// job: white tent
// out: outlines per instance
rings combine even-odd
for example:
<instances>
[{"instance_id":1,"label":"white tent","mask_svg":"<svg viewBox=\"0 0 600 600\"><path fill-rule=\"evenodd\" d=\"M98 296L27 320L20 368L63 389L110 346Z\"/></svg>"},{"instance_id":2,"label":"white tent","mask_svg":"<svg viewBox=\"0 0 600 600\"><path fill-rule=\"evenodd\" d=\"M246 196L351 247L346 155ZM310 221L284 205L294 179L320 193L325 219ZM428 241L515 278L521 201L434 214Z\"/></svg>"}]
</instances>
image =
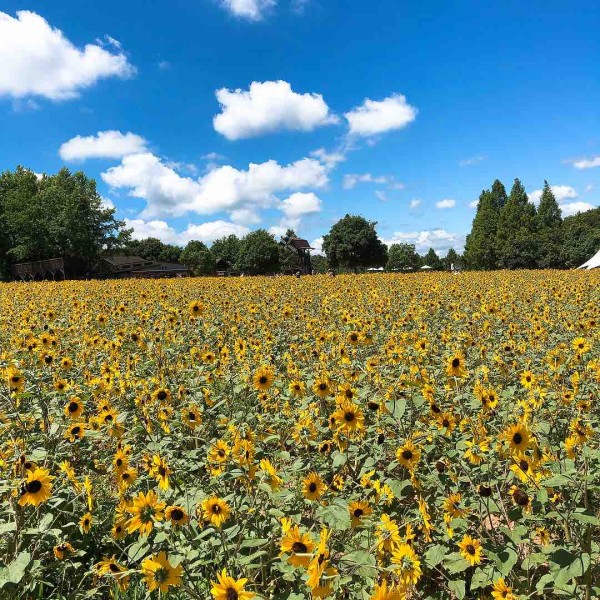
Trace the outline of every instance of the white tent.
<instances>
[{"instance_id":1,"label":"white tent","mask_svg":"<svg viewBox=\"0 0 600 600\"><path fill-rule=\"evenodd\" d=\"M421 270L428 270L432 269L432 267L428 265L425 265L421 267Z\"/></svg>"},{"instance_id":2,"label":"white tent","mask_svg":"<svg viewBox=\"0 0 600 600\"><path fill-rule=\"evenodd\" d=\"M588 269L600 268L600 251L598 251L594 256L585 263L579 267L577 268L580 269Z\"/></svg>"}]
</instances>

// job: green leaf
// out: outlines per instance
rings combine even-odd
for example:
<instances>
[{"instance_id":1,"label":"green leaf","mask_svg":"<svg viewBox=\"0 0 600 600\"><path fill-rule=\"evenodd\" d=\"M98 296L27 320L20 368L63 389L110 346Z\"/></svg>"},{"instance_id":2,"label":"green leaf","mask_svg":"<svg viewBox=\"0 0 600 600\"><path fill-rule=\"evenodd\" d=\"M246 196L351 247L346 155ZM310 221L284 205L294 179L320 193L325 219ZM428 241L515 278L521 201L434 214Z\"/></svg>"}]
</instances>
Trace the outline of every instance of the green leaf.
<instances>
[{"instance_id":1,"label":"green leaf","mask_svg":"<svg viewBox=\"0 0 600 600\"><path fill-rule=\"evenodd\" d=\"M343 557L342 561L351 563L351 568L356 569L355 572L360 576L373 578L377 572L376 565L376 559L374 553L357 550L348 554Z\"/></svg>"},{"instance_id":2,"label":"green leaf","mask_svg":"<svg viewBox=\"0 0 600 600\"><path fill-rule=\"evenodd\" d=\"M448 586L449 590L460 600L465 599L465 582L462 580L455 581L449 581Z\"/></svg>"},{"instance_id":3,"label":"green leaf","mask_svg":"<svg viewBox=\"0 0 600 600\"><path fill-rule=\"evenodd\" d=\"M426 564L432 568L436 566L441 563L446 555L447 549L444 545L434 545L428 549L424 556Z\"/></svg>"},{"instance_id":4,"label":"green leaf","mask_svg":"<svg viewBox=\"0 0 600 600\"><path fill-rule=\"evenodd\" d=\"M334 501L333 503L324 507L320 507L317 511L317 515L320 519L334 530L343 531L350 528L351 520L347 505L340 501Z\"/></svg>"}]
</instances>

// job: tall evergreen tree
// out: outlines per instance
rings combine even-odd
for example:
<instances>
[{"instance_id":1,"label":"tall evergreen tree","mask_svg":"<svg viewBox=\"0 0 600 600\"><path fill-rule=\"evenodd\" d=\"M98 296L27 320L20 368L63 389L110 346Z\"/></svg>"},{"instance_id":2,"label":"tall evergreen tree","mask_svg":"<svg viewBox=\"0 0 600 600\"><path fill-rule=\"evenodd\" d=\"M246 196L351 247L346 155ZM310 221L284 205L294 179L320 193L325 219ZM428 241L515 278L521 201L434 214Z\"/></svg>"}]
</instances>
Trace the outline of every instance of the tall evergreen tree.
<instances>
[{"instance_id":1,"label":"tall evergreen tree","mask_svg":"<svg viewBox=\"0 0 600 600\"><path fill-rule=\"evenodd\" d=\"M494 195L488 190L483 190L480 195L477 207L477 211L473 222L471 232L467 237L465 245L464 258L467 265L470 269L481 270L490 270L497 267L496 241L498 222L498 212L494 204Z\"/></svg>"},{"instance_id":2,"label":"tall evergreen tree","mask_svg":"<svg viewBox=\"0 0 600 600\"><path fill-rule=\"evenodd\" d=\"M438 270L438 271L443 269L443 264L441 260L433 248L430 247L427 253L422 260L423 265L426 265L430 267L434 270Z\"/></svg>"},{"instance_id":3,"label":"tall evergreen tree","mask_svg":"<svg viewBox=\"0 0 600 600\"><path fill-rule=\"evenodd\" d=\"M539 242L537 234L537 218L535 206L529 200L524 187L519 179L515 179L507 202L500 212L496 237L498 257L498 267L508 269L533 268L537 266L539 258Z\"/></svg>"},{"instance_id":4,"label":"tall evergreen tree","mask_svg":"<svg viewBox=\"0 0 600 600\"><path fill-rule=\"evenodd\" d=\"M493 183L491 188L492 200L493 205L496 210L501 210L506 204L508 199L505 187L500 180L496 179Z\"/></svg>"},{"instance_id":5,"label":"tall evergreen tree","mask_svg":"<svg viewBox=\"0 0 600 600\"><path fill-rule=\"evenodd\" d=\"M561 211L554 195L547 181L544 181L544 185L537 212L537 221L539 245L539 249L538 266L542 268L559 268L564 266L564 262L562 256L562 241L563 235Z\"/></svg>"},{"instance_id":6,"label":"tall evergreen tree","mask_svg":"<svg viewBox=\"0 0 600 600\"><path fill-rule=\"evenodd\" d=\"M455 269L460 267L461 259L460 255L453 249L455 248L450 248L445 256L442 260L444 270L451 271L453 264Z\"/></svg>"}]
</instances>

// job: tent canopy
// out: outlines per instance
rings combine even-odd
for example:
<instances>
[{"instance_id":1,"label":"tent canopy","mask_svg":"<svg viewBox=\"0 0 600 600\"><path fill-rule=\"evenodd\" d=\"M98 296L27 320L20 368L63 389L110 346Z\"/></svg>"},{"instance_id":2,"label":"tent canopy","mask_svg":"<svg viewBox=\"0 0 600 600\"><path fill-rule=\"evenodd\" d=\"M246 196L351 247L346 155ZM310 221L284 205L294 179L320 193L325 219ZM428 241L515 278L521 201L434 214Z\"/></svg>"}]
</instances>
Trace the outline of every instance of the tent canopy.
<instances>
[{"instance_id":1,"label":"tent canopy","mask_svg":"<svg viewBox=\"0 0 600 600\"><path fill-rule=\"evenodd\" d=\"M585 263L579 267L577 268L580 269L588 269L600 268L600 251L598 251L594 256Z\"/></svg>"}]
</instances>

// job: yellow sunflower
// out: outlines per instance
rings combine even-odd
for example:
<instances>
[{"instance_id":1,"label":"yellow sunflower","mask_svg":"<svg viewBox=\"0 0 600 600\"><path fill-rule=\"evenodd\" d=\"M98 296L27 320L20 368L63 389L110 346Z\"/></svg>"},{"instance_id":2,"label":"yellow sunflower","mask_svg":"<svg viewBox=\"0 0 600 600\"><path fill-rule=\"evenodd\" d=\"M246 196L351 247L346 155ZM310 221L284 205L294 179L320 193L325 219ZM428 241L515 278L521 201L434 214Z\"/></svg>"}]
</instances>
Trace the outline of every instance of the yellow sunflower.
<instances>
[{"instance_id":1,"label":"yellow sunflower","mask_svg":"<svg viewBox=\"0 0 600 600\"><path fill-rule=\"evenodd\" d=\"M64 415L73 420L74 420L79 418L83 412L83 404L80 398L76 396L72 396L67 404L64 409Z\"/></svg>"},{"instance_id":2,"label":"yellow sunflower","mask_svg":"<svg viewBox=\"0 0 600 600\"><path fill-rule=\"evenodd\" d=\"M472 566L481 564L483 557L483 550L480 541L466 534L458 544L460 553L465 560Z\"/></svg>"},{"instance_id":3,"label":"yellow sunflower","mask_svg":"<svg viewBox=\"0 0 600 600\"><path fill-rule=\"evenodd\" d=\"M52 483L53 477L49 475L49 471L43 468L35 468L35 469L27 471L25 480L22 484L20 490L20 497L18 502L21 507L29 504L37 507L40 503L44 502L50 498L52 489Z\"/></svg>"},{"instance_id":4,"label":"yellow sunflower","mask_svg":"<svg viewBox=\"0 0 600 600\"><path fill-rule=\"evenodd\" d=\"M349 504L348 508L350 515L351 521L351 525L354 529L362 524L362 519L371 515L373 511L368 502L362 501L356 501Z\"/></svg>"},{"instance_id":5,"label":"yellow sunflower","mask_svg":"<svg viewBox=\"0 0 600 600\"><path fill-rule=\"evenodd\" d=\"M319 476L316 472L311 472L303 479L303 492L304 498L314 501L319 499L326 491L326 486Z\"/></svg>"},{"instance_id":6,"label":"yellow sunflower","mask_svg":"<svg viewBox=\"0 0 600 600\"><path fill-rule=\"evenodd\" d=\"M183 525L187 523L189 519L188 515L184 508L178 505L168 506L165 512L166 518L170 520L173 525L178 526Z\"/></svg>"},{"instance_id":7,"label":"yellow sunflower","mask_svg":"<svg viewBox=\"0 0 600 600\"><path fill-rule=\"evenodd\" d=\"M245 585L248 581L245 577L237 580L228 575L226 569L223 569L222 572L217 574L217 582L212 582L211 594L215 600L250 600L254 598L255 594L245 589Z\"/></svg>"},{"instance_id":8,"label":"yellow sunflower","mask_svg":"<svg viewBox=\"0 0 600 600\"><path fill-rule=\"evenodd\" d=\"M253 384L256 390L265 391L269 389L272 385L274 380L274 372L272 368L268 366L261 366L255 373L253 377Z\"/></svg>"},{"instance_id":9,"label":"yellow sunflower","mask_svg":"<svg viewBox=\"0 0 600 600\"><path fill-rule=\"evenodd\" d=\"M227 502L223 499L216 496L212 496L203 500L202 505L203 516L205 520L214 525L215 527L219 528L231 517L231 509Z\"/></svg>"},{"instance_id":10,"label":"yellow sunflower","mask_svg":"<svg viewBox=\"0 0 600 600\"><path fill-rule=\"evenodd\" d=\"M132 505L128 508L128 512L132 515L127 524L128 533L132 533L139 531L140 535L147 536L152 531L155 521L163 521L165 503L159 501L156 493L152 489L146 493L140 492L133 500Z\"/></svg>"},{"instance_id":11,"label":"yellow sunflower","mask_svg":"<svg viewBox=\"0 0 600 600\"><path fill-rule=\"evenodd\" d=\"M170 587L178 587L181 583L181 576L183 569L182 564L175 567L171 565L165 552L162 551L157 554L151 556L143 560L141 566L141 571L149 592L151 592L157 589L161 592L167 592Z\"/></svg>"},{"instance_id":12,"label":"yellow sunflower","mask_svg":"<svg viewBox=\"0 0 600 600\"><path fill-rule=\"evenodd\" d=\"M413 472L420 459L421 453L420 449L410 440L407 440L404 445L397 449L396 454L397 461L409 471Z\"/></svg>"},{"instance_id":13,"label":"yellow sunflower","mask_svg":"<svg viewBox=\"0 0 600 600\"><path fill-rule=\"evenodd\" d=\"M311 560L314 547L314 542L309 534L300 532L298 525L295 525L286 530L280 544L280 549L282 554L289 554L288 563L296 567L300 567L307 568Z\"/></svg>"},{"instance_id":14,"label":"yellow sunflower","mask_svg":"<svg viewBox=\"0 0 600 600\"><path fill-rule=\"evenodd\" d=\"M403 586L408 586L417 584L422 575L422 571L420 565L420 561L416 553L409 544L402 543L393 549L391 560L394 570L400 581Z\"/></svg>"}]
</instances>

